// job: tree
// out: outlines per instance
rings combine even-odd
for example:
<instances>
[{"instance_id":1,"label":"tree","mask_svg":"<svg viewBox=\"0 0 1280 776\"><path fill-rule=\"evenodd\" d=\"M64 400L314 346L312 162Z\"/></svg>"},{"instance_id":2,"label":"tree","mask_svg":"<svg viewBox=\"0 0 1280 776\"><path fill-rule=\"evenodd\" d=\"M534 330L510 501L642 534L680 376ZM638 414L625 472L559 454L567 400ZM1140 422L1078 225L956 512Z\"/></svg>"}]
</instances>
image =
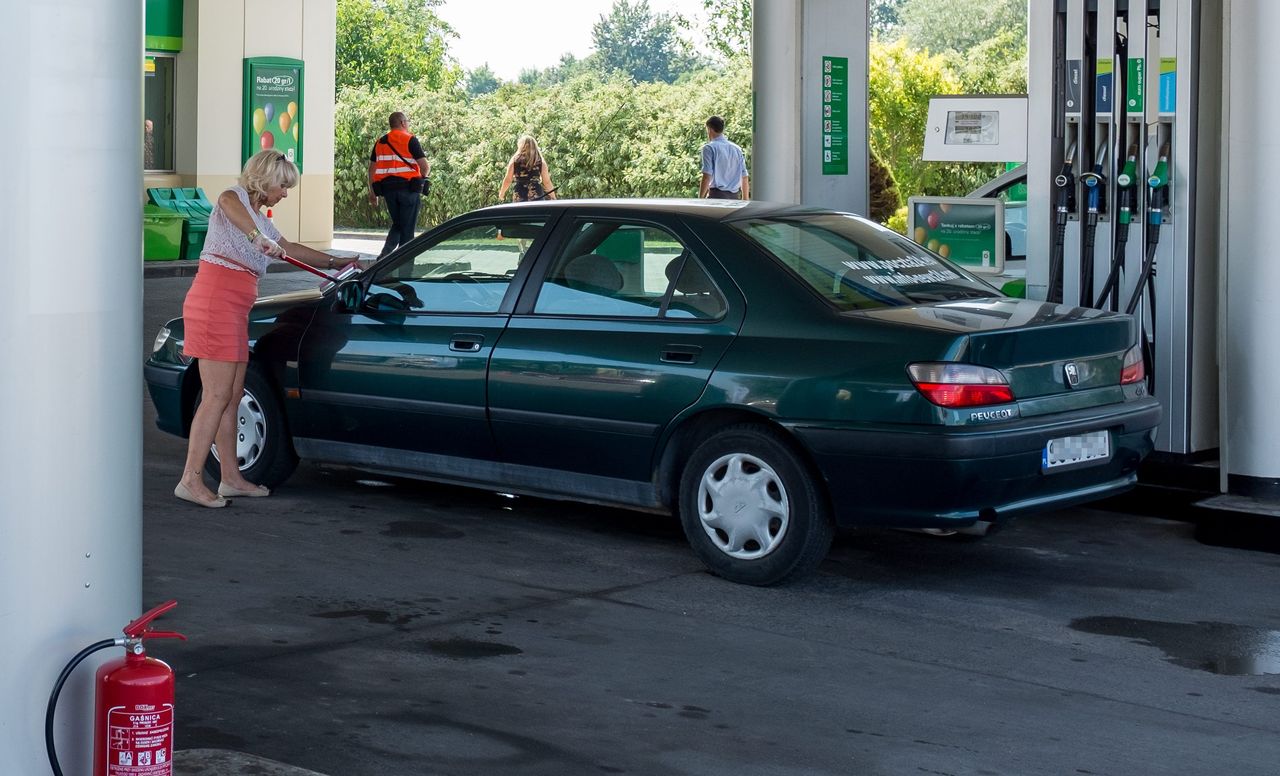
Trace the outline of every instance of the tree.
<instances>
[{"instance_id":1,"label":"tree","mask_svg":"<svg viewBox=\"0 0 1280 776\"><path fill-rule=\"evenodd\" d=\"M953 51L964 53L988 41L1002 37L1010 43L1018 39L1025 41L1027 20L1027 0L904 0L899 15L903 37L908 39L912 47L936 54Z\"/></svg>"},{"instance_id":2,"label":"tree","mask_svg":"<svg viewBox=\"0 0 1280 776\"><path fill-rule=\"evenodd\" d=\"M447 39L456 34L435 12L444 0L337 0L336 37L336 86L338 90L348 87L383 89L398 87L406 83L420 83L433 90L454 86L460 78L459 68L447 57Z\"/></svg>"},{"instance_id":3,"label":"tree","mask_svg":"<svg viewBox=\"0 0 1280 776\"><path fill-rule=\"evenodd\" d=\"M869 11L869 27L873 35L886 40L890 40L896 37L899 30L901 9L904 0L870 0Z\"/></svg>"},{"instance_id":4,"label":"tree","mask_svg":"<svg viewBox=\"0 0 1280 776\"><path fill-rule=\"evenodd\" d=\"M747 55L751 52L752 28L752 0L703 0L703 7L707 15L706 26L706 42L714 50L726 59L736 56Z\"/></svg>"},{"instance_id":5,"label":"tree","mask_svg":"<svg viewBox=\"0 0 1280 776\"><path fill-rule=\"evenodd\" d=\"M963 195L993 175L997 165L925 163L921 161L930 97L961 92L961 83L944 56L930 54L910 48L904 38L891 43L874 40L870 47L868 85L868 110L869 138L872 149L890 170L903 196L928 195Z\"/></svg>"},{"instance_id":6,"label":"tree","mask_svg":"<svg viewBox=\"0 0 1280 776\"><path fill-rule=\"evenodd\" d=\"M678 36L678 19L670 14L656 14L651 11L648 0L615 0L609 13L603 16L593 25L592 38L600 67L606 72L619 71L639 82L663 81L670 84L683 72L693 67L694 61L685 42Z\"/></svg>"},{"instance_id":7,"label":"tree","mask_svg":"<svg viewBox=\"0 0 1280 776\"><path fill-rule=\"evenodd\" d=\"M594 54L580 60L571 53L561 54L560 63L541 70L534 68L526 68L521 70L517 79L518 83L534 87L548 87L565 82L585 73L599 73L597 59Z\"/></svg>"},{"instance_id":8,"label":"tree","mask_svg":"<svg viewBox=\"0 0 1280 776\"><path fill-rule=\"evenodd\" d=\"M502 82L496 77L487 62L481 66L469 71L466 77L466 90L469 96L475 97L492 92L498 89Z\"/></svg>"}]
</instances>

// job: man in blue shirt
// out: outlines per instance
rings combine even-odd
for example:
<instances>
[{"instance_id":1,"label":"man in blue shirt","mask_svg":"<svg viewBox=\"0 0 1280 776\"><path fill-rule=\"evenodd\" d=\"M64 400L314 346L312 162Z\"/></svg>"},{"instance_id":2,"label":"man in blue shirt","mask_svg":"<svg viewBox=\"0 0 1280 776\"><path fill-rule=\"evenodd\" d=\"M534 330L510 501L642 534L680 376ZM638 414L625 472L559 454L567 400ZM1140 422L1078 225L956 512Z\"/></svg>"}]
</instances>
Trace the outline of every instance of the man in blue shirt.
<instances>
[{"instance_id":1,"label":"man in blue shirt","mask_svg":"<svg viewBox=\"0 0 1280 776\"><path fill-rule=\"evenodd\" d=\"M749 183L743 150L723 136L725 123L722 117L712 115L706 122L707 141L701 149L701 178L699 198L731 199L749 199Z\"/></svg>"}]
</instances>

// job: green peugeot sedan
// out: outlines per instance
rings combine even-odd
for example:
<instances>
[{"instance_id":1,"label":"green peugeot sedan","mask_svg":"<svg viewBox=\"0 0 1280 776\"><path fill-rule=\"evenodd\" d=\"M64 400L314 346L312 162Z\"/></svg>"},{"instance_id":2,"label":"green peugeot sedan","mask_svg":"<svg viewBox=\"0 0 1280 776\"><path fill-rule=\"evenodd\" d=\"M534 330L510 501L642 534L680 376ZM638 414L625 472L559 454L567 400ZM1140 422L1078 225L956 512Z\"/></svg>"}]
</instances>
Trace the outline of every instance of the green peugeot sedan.
<instances>
[{"instance_id":1,"label":"green peugeot sedan","mask_svg":"<svg viewBox=\"0 0 1280 776\"><path fill-rule=\"evenodd\" d=\"M982 280L893 232L851 214L787 205L700 200L573 200L505 205L472 212L437 227L342 284L258 300L249 320L252 348L236 453L247 478L274 487L288 479L300 459L548 498L577 500L678 515L693 550L712 572L737 582L767 586L811 571L825 557L836 526L878 525L980 534L1014 517L1114 495L1135 485L1137 466L1152 449L1161 407L1148 395L1135 321L1126 315L1005 297ZM199 371L182 352L182 319L164 326L144 370L161 429L185 437L200 394Z\"/></svg>"}]
</instances>

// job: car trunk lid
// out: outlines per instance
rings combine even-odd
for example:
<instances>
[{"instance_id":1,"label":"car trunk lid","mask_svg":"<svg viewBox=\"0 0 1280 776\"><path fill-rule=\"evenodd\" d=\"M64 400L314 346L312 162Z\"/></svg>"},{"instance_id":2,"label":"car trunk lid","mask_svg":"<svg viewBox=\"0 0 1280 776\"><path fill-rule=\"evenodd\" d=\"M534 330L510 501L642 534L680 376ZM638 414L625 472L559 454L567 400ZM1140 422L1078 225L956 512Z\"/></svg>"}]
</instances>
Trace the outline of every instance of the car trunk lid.
<instances>
[{"instance_id":1,"label":"car trunk lid","mask_svg":"<svg viewBox=\"0 0 1280 776\"><path fill-rule=\"evenodd\" d=\"M996 298L939 304L902 307L865 312L860 315L899 323L954 332L958 335L950 359L998 369L1005 375L1020 405L1021 415L1028 416L1098 405L1124 400L1119 385L1124 355L1134 342L1134 325L1132 317L1104 311L1009 298Z\"/></svg>"}]
</instances>

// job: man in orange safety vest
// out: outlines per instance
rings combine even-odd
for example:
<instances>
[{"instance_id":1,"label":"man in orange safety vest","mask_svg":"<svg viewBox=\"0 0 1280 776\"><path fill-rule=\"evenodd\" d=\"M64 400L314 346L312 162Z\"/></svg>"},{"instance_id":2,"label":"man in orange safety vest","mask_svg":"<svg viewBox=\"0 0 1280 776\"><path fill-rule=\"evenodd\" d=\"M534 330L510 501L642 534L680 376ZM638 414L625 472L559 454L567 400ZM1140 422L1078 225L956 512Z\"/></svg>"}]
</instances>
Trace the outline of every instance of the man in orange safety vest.
<instances>
[{"instance_id":1,"label":"man in orange safety vest","mask_svg":"<svg viewBox=\"0 0 1280 776\"><path fill-rule=\"evenodd\" d=\"M369 202L374 205L380 195L384 200L391 219L391 227L379 257L384 256L413 239L424 183L429 184L430 165L423 152L419 140L408 131L409 121L403 112L396 111L389 116L389 132L378 139L370 156L369 173Z\"/></svg>"}]
</instances>

